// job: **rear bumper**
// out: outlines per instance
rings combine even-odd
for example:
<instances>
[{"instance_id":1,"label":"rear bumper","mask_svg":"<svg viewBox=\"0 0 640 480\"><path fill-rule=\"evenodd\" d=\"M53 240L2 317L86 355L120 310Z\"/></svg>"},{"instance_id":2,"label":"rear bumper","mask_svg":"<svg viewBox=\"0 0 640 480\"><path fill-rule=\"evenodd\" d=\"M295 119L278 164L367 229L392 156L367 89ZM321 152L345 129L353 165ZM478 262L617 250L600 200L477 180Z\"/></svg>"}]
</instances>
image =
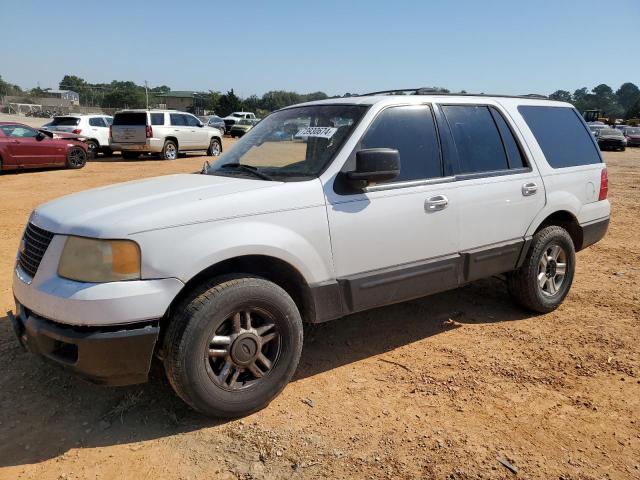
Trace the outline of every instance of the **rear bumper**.
<instances>
[{"instance_id":1,"label":"rear bumper","mask_svg":"<svg viewBox=\"0 0 640 480\"><path fill-rule=\"evenodd\" d=\"M114 151L133 151L143 153L157 153L161 152L164 145L164 140L157 138L151 138L144 142L121 143L115 142L110 142L109 147Z\"/></svg>"},{"instance_id":2,"label":"rear bumper","mask_svg":"<svg viewBox=\"0 0 640 480\"><path fill-rule=\"evenodd\" d=\"M594 244L602 239L605 235L608 229L610 219L608 218L601 219L585 224L581 224L582 232L582 243L581 248L585 248L589 246Z\"/></svg>"},{"instance_id":3,"label":"rear bumper","mask_svg":"<svg viewBox=\"0 0 640 480\"><path fill-rule=\"evenodd\" d=\"M119 386L146 382L154 349L159 333L158 321L138 325L116 326L109 328L84 328L72 327L47 320L32 313L17 303L15 315L8 311L18 342L26 349L74 373L85 380L98 384Z\"/></svg>"}]
</instances>

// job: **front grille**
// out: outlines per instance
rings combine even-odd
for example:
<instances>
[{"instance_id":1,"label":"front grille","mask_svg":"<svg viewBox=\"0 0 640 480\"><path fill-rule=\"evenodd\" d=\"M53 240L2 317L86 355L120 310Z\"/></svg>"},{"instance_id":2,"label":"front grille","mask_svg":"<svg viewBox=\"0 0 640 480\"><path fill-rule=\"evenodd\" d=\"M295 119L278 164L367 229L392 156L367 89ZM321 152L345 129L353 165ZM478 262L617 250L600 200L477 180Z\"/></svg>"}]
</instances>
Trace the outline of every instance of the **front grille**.
<instances>
[{"instance_id":1,"label":"front grille","mask_svg":"<svg viewBox=\"0 0 640 480\"><path fill-rule=\"evenodd\" d=\"M18 262L21 268L32 277L34 277L38 269L42 259L54 235L54 234L29 223L25 231L21 248Z\"/></svg>"}]
</instances>

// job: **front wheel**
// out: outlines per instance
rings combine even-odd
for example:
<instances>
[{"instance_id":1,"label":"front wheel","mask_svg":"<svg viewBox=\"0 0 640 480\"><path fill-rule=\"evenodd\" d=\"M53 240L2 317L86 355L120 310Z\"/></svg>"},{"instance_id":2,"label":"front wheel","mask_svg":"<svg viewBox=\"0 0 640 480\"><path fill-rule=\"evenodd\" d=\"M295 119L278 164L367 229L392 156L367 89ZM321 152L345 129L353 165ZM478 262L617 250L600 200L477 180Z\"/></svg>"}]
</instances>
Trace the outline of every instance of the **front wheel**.
<instances>
[{"instance_id":1,"label":"front wheel","mask_svg":"<svg viewBox=\"0 0 640 480\"><path fill-rule=\"evenodd\" d=\"M571 237L566 230L558 226L550 226L541 230L534 235L530 249L521 267L508 276L508 284L509 292L514 299L523 306L536 312L545 313L552 311L560 305L568 293L573 280L575 269L575 248Z\"/></svg>"},{"instance_id":2,"label":"front wheel","mask_svg":"<svg viewBox=\"0 0 640 480\"><path fill-rule=\"evenodd\" d=\"M213 417L235 417L247 415L264 407L284 388L294 374L301 354L303 335L301 316L291 297L279 286L263 278L247 276L231 276L219 278L204 286L177 309L170 321L164 341L164 364L168 379L178 395L195 410Z\"/></svg>"},{"instance_id":3,"label":"front wheel","mask_svg":"<svg viewBox=\"0 0 640 480\"><path fill-rule=\"evenodd\" d=\"M66 167L73 169L79 169L84 167L86 163L87 159L87 152L83 148L79 147L72 147L67 151Z\"/></svg>"}]
</instances>

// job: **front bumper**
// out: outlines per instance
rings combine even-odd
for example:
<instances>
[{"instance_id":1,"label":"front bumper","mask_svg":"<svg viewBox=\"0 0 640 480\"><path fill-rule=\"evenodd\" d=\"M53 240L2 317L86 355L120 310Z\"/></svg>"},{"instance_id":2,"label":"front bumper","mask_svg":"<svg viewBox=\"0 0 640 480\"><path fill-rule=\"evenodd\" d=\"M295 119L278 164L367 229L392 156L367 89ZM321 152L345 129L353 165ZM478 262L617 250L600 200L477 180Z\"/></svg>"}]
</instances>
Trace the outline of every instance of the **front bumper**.
<instances>
[{"instance_id":1,"label":"front bumper","mask_svg":"<svg viewBox=\"0 0 640 480\"><path fill-rule=\"evenodd\" d=\"M31 312L16 301L16 314L7 312L19 342L25 349L73 372L80 377L93 383L104 385L127 385L146 382L154 349L159 333L158 321L130 326L112 326L107 328L93 327L72 327L47 320Z\"/></svg>"}]
</instances>

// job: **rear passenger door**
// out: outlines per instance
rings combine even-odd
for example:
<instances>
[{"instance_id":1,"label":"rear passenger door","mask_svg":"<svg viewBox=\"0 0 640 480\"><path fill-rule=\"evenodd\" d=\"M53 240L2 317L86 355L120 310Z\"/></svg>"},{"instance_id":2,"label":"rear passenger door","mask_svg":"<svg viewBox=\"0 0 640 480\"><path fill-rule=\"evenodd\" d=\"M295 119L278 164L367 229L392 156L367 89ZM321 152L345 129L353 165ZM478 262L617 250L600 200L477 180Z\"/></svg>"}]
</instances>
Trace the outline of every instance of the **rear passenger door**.
<instances>
[{"instance_id":1,"label":"rear passenger door","mask_svg":"<svg viewBox=\"0 0 640 480\"><path fill-rule=\"evenodd\" d=\"M100 147L108 146L108 127L105 122L103 117L90 117L88 121L91 133L90 136L94 138L98 141Z\"/></svg>"},{"instance_id":2,"label":"rear passenger door","mask_svg":"<svg viewBox=\"0 0 640 480\"><path fill-rule=\"evenodd\" d=\"M455 182L443 176L442 161L437 131L431 107L427 105L390 106L378 114L343 167L334 184L328 184L325 188L334 265L338 280L346 286L347 302L352 312L400 301L455 287L457 283L459 266L458 243L458 217ZM352 190L343 181L345 173L354 169L356 152L368 148L390 148L399 150L401 167L400 175L391 181L369 186L364 191Z\"/></svg>"},{"instance_id":3,"label":"rear passenger door","mask_svg":"<svg viewBox=\"0 0 640 480\"><path fill-rule=\"evenodd\" d=\"M446 145L446 169L454 175L459 189L458 202L460 226L459 248L464 260L463 281L469 281L514 269L522 248L527 229L545 203L545 193L539 173L527 158L520 139L508 122L506 114L494 105L477 105L453 104L438 106L438 117L442 126L442 140Z\"/></svg>"}]
</instances>

